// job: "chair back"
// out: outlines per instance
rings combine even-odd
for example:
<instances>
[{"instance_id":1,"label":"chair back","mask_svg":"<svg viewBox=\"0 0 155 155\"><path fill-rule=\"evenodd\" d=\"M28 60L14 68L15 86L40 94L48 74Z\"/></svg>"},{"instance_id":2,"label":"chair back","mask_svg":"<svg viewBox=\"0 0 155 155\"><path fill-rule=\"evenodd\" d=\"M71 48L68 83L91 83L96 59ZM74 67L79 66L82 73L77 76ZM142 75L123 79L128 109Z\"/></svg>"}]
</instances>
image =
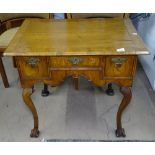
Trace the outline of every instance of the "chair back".
<instances>
[{"instance_id":1,"label":"chair back","mask_svg":"<svg viewBox=\"0 0 155 155\"><path fill-rule=\"evenodd\" d=\"M67 13L66 17L68 18L66 19L76 19L91 18L124 18L128 16L127 14L123 13Z\"/></svg>"},{"instance_id":2,"label":"chair back","mask_svg":"<svg viewBox=\"0 0 155 155\"><path fill-rule=\"evenodd\" d=\"M12 28L21 26L21 25L26 18L40 18L51 19L53 18L53 14L47 13L0 13L0 34L9 29Z\"/></svg>"},{"instance_id":3,"label":"chair back","mask_svg":"<svg viewBox=\"0 0 155 155\"><path fill-rule=\"evenodd\" d=\"M46 19L51 18L52 14L46 13L0 13L0 21L3 22L9 20L20 18L48 18Z\"/></svg>"}]
</instances>

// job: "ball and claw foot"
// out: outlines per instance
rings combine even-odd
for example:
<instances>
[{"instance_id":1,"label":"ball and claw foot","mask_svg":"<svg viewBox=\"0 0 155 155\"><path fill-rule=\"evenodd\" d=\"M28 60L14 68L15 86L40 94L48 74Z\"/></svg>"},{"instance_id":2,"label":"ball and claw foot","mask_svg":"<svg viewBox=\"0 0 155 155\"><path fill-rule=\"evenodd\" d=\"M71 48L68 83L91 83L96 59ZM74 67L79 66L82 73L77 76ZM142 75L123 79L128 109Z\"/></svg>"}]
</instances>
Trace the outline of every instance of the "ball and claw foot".
<instances>
[{"instance_id":1,"label":"ball and claw foot","mask_svg":"<svg viewBox=\"0 0 155 155\"><path fill-rule=\"evenodd\" d=\"M49 95L48 86L47 84L44 84L44 89L43 89L41 94L43 98L44 97L47 97Z\"/></svg>"},{"instance_id":2,"label":"ball and claw foot","mask_svg":"<svg viewBox=\"0 0 155 155\"><path fill-rule=\"evenodd\" d=\"M106 92L107 95L110 96L114 96L114 90L112 89L107 89Z\"/></svg>"},{"instance_id":3,"label":"ball and claw foot","mask_svg":"<svg viewBox=\"0 0 155 155\"><path fill-rule=\"evenodd\" d=\"M126 137L124 128L120 128L118 129L115 130L116 137Z\"/></svg>"},{"instance_id":4,"label":"ball and claw foot","mask_svg":"<svg viewBox=\"0 0 155 155\"><path fill-rule=\"evenodd\" d=\"M39 131L38 129L32 129L31 132L30 137L34 137L37 138L38 137L40 132Z\"/></svg>"},{"instance_id":5,"label":"ball and claw foot","mask_svg":"<svg viewBox=\"0 0 155 155\"><path fill-rule=\"evenodd\" d=\"M114 91L111 84L109 84L107 90L106 89L106 94L109 96L114 96Z\"/></svg>"},{"instance_id":6,"label":"ball and claw foot","mask_svg":"<svg viewBox=\"0 0 155 155\"><path fill-rule=\"evenodd\" d=\"M49 91L42 90L41 96L42 95L44 97L50 96L49 95Z\"/></svg>"}]
</instances>

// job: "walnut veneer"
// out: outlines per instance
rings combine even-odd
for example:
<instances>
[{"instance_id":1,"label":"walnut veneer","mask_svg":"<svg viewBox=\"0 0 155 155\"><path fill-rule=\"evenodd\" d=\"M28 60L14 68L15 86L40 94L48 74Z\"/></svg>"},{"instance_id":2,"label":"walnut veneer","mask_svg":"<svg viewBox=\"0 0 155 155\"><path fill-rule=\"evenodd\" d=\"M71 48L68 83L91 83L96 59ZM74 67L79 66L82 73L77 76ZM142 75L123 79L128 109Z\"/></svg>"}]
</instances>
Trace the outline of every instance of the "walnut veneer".
<instances>
[{"instance_id":1,"label":"walnut veneer","mask_svg":"<svg viewBox=\"0 0 155 155\"><path fill-rule=\"evenodd\" d=\"M121 123L122 112L129 103L132 95L131 90L132 85L136 69L137 61L137 55L142 54L148 54L148 51L132 25L131 21L128 19L85 19L57 20L26 19L18 32L7 48L4 53L5 56L15 56L16 61L22 88L23 86L23 99L30 109L34 118L34 127L31 133L31 137L36 137L39 135L38 124L38 117L36 109L30 97L32 93L31 88L33 88L34 84L41 82L48 85L55 86L64 80L67 76L71 76L74 78L76 90L79 88L78 76L84 76L95 85L100 86L110 83L115 83L119 85L123 98L118 110L116 120L117 123L116 136L125 136L125 133Z\"/></svg>"},{"instance_id":2,"label":"walnut veneer","mask_svg":"<svg viewBox=\"0 0 155 155\"><path fill-rule=\"evenodd\" d=\"M2 78L5 88L7 88L9 87L9 83L5 72L4 66L2 60L2 55L5 50L7 47L9 43L16 31L15 28L18 28L23 22L26 18L44 18L48 19L53 18L53 14L47 13L0 13L0 38L1 36L0 45L0 73L2 77ZM13 59L13 63L14 67L16 67L16 63L14 57Z\"/></svg>"}]
</instances>

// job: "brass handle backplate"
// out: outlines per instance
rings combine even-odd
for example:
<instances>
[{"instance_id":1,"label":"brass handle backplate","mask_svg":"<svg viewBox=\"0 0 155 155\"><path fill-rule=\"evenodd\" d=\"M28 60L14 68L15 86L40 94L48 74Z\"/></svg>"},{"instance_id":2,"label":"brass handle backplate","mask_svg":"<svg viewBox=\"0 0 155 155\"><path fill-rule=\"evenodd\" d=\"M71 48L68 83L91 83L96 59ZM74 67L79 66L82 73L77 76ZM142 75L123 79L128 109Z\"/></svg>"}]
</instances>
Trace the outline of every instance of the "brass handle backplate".
<instances>
[{"instance_id":1,"label":"brass handle backplate","mask_svg":"<svg viewBox=\"0 0 155 155\"><path fill-rule=\"evenodd\" d=\"M121 65L128 60L126 59L128 58L124 58L119 57L115 58L112 58L112 62L116 64L117 65Z\"/></svg>"},{"instance_id":2,"label":"brass handle backplate","mask_svg":"<svg viewBox=\"0 0 155 155\"><path fill-rule=\"evenodd\" d=\"M68 59L70 63L72 63L74 65L78 65L82 60L82 58L78 57L72 57Z\"/></svg>"},{"instance_id":3,"label":"brass handle backplate","mask_svg":"<svg viewBox=\"0 0 155 155\"><path fill-rule=\"evenodd\" d=\"M31 57L27 59L26 63L29 65L33 66L33 67L37 65L38 65L39 61L40 61L39 58Z\"/></svg>"}]
</instances>

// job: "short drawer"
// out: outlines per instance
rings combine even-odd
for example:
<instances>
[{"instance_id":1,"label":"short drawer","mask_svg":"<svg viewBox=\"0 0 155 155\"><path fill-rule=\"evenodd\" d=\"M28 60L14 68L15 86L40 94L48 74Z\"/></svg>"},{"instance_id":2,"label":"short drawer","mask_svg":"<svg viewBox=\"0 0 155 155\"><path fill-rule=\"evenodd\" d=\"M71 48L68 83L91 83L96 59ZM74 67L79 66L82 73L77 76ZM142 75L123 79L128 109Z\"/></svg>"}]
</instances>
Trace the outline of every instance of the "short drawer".
<instances>
[{"instance_id":1,"label":"short drawer","mask_svg":"<svg viewBox=\"0 0 155 155\"><path fill-rule=\"evenodd\" d=\"M92 67L99 66L100 62L100 57L96 56L65 56L63 57L59 56L57 57L50 57L50 67L77 67L75 66L80 67Z\"/></svg>"},{"instance_id":2,"label":"short drawer","mask_svg":"<svg viewBox=\"0 0 155 155\"><path fill-rule=\"evenodd\" d=\"M24 78L29 78L38 79L48 77L48 73L47 58L45 57L17 57L15 58L17 65L18 69L21 77Z\"/></svg>"},{"instance_id":3,"label":"short drawer","mask_svg":"<svg viewBox=\"0 0 155 155\"><path fill-rule=\"evenodd\" d=\"M136 68L134 68L136 64L135 61L136 63L136 56L107 56L105 62L105 77L132 77L133 75L134 69Z\"/></svg>"}]
</instances>

